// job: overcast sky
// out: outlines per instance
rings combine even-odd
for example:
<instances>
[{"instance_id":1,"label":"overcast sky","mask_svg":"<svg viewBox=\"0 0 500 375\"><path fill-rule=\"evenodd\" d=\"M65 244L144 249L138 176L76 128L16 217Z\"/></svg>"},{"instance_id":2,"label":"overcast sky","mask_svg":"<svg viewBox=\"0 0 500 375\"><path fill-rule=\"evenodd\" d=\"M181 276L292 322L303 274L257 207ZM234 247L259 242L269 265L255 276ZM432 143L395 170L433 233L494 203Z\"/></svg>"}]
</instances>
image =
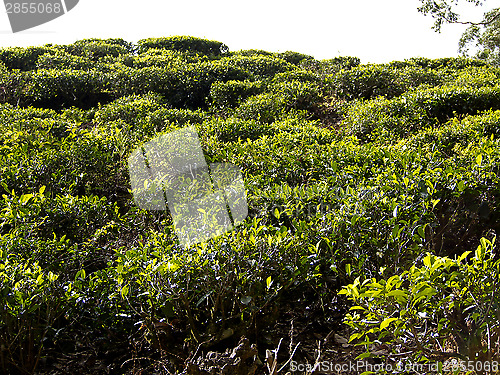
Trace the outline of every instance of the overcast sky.
<instances>
[{"instance_id":1,"label":"overcast sky","mask_svg":"<svg viewBox=\"0 0 500 375\"><path fill-rule=\"evenodd\" d=\"M182 1L148 0L133 1L119 0L80 0L79 4L65 15L50 22L32 29L14 34L12 33L4 6L0 3L0 47L71 43L79 39L94 37L101 38L118 37L133 42L143 38L178 35L188 35L221 41L233 51L241 49L262 49L273 52L290 50L310 54L319 60L339 56L357 56L364 62L386 62L419 56L431 58L457 56L457 46L460 36L466 27L457 25L445 25L440 35L432 30L433 18L418 13L419 0L310 0L306 1L258 0L249 1L227 0L186 0ZM492 8L487 5L496 1L487 1L485 8L475 8L471 6L463 10L469 18L479 20L484 11Z\"/></svg>"}]
</instances>

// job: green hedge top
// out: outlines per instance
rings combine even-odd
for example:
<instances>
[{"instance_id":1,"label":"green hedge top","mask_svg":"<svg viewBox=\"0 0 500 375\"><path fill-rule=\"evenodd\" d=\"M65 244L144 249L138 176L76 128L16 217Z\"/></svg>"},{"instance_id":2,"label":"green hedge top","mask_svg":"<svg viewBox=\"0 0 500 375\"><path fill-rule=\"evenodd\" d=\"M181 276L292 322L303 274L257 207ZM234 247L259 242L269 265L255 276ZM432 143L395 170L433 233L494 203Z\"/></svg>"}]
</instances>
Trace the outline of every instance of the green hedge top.
<instances>
[{"instance_id":1,"label":"green hedge top","mask_svg":"<svg viewBox=\"0 0 500 375\"><path fill-rule=\"evenodd\" d=\"M41 47L30 47L24 48L20 47L6 48L0 49L0 61L4 63L7 68L12 69L18 69L24 71L32 70L36 68L36 64L39 57L44 54L50 52L55 52L55 48L47 46Z\"/></svg>"},{"instance_id":2,"label":"green hedge top","mask_svg":"<svg viewBox=\"0 0 500 375\"><path fill-rule=\"evenodd\" d=\"M441 69L445 68L454 69L463 69L474 66L484 66L489 65L484 61L476 59L460 57L456 58L452 57L446 58L431 59L427 58L420 57L416 58L411 58L404 61L394 61L388 65L400 68L407 66L418 66L423 68L436 69Z\"/></svg>"},{"instance_id":3,"label":"green hedge top","mask_svg":"<svg viewBox=\"0 0 500 375\"><path fill-rule=\"evenodd\" d=\"M153 38L143 39L138 41L138 52L143 53L152 48L174 50L184 52L189 52L215 56L219 56L228 52L228 48L224 43L188 36L175 36L171 37Z\"/></svg>"}]
</instances>

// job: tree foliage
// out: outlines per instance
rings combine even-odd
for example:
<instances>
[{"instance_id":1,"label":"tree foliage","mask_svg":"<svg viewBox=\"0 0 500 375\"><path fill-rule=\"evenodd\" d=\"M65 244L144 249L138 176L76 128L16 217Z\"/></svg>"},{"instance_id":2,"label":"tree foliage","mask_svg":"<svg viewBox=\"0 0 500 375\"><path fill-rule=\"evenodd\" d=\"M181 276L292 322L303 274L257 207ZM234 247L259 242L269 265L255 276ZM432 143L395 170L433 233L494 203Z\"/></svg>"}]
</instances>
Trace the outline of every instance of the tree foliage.
<instances>
[{"instance_id":1,"label":"tree foliage","mask_svg":"<svg viewBox=\"0 0 500 375\"><path fill-rule=\"evenodd\" d=\"M426 15L430 14L435 20L433 28L437 31L440 32L442 25L448 23L471 24L480 24L485 22L475 23L470 20L462 20L460 15L457 11L457 6L461 3L471 3L477 6L483 5L483 0L467 0L463 1L457 0L418 0L423 4L418 9L418 11Z\"/></svg>"},{"instance_id":2,"label":"tree foliage","mask_svg":"<svg viewBox=\"0 0 500 375\"><path fill-rule=\"evenodd\" d=\"M435 20L433 29L440 33L443 24L460 24L469 26L462 36L459 42L459 52L466 56L470 56L471 48L476 51L475 57L480 59L485 60L494 65L500 65L500 8L495 8L485 13L481 21L474 21L470 19L464 20L457 11L457 6L461 3L466 3L459 0L419 0L423 4L417 9L422 13L426 15L430 14ZM482 6L485 1L479 0L466 0L467 3L471 3L477 6Z\"/></svg>"},{"instance_id":3,"label":"tree foliage","mask_svg":"<svg viewBox=\"0 0 500 375\"><path fill-rule=\"evenodd\" d=\"M500 8L496 8L486 13L484 17L485 23L483 24L473 24L465 31L459 43L459 51L465 55L470 54L471 47L475 47L477 51L476 56L481 59L485 60L494 65L500 65Z\"/></svg>"}]
</instances>

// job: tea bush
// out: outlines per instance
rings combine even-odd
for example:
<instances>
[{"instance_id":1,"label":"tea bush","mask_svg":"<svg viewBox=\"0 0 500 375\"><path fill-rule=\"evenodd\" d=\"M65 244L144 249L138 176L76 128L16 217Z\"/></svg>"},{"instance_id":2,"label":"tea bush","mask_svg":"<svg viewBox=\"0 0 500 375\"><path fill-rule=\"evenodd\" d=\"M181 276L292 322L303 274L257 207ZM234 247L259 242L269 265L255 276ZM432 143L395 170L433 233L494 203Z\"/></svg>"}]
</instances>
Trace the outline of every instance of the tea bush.
<instances>
[{"instance_id":1,"label":"tea bush","mask_svg":"<svg viewBox=\"0 0 500 375\"><path fill-rule=\"evenodd\" d=\"M281 53L276 53L275 56L295 65L299 65L303 60L310 61L315 59L312 56L296 52L290 51L286 51Z\"/></svg>"},{"instance_id":2,"label":"tea bush","mask_svg":"<svg viewBox=\"0 0 500 375\"><path fill-rule=\"evenodd\" d=\"M22 48L18 47L6 48L0 49L0 60L4 63L7 68L12 69L18 69L22 71L27 71L31 70L36 69L36 64L39 57L40 56L46 53L55 52L54 48L49 46L43 47L32 47Z\"/></svg>"},{"instance_id":3,"label":"tea bush","mask_svg":"<svg viewBox=\"0 0 500 375\"><path fill-rule=\"evenodd\" d=\"M318 77L319 76L311 71L300 70L291 71L277 74L272 78L272 83L285 82L293 81L308 82L315 82L319 83L323 81Z\"/></svg>"},{"instance_id":4,"label":"tea bush","mask_svg":"<svg viewBox=\"0 0 500 375\"><path fill-rule=\"evenodd\" d=\"M308 82L291 81L282 83L278 82L270 86L270 92L252 96L235 109L235 116L244 119L252 119L263 122L271 123L285 116L286 112L293 110L301 112L306 116L304 111L312 111L321 99L321 91L318 85Z\"/></svg>"},{"instance_id":5,"label":"tea bush","mask_svg":"<svg viewBox=\"0 0 500 375\"><path fill-rule=\"evenodd\" d=\"M471 87L444 86L434 88L410 91L400 97L389 100L385 99L378 99L366 103L361 101L354 103L349 110L345 123L352 133L360 136L369 138L379 132L388 131L400 136L404 136L424 127L441 123L458 115L475 114L481 111L500 108L500 90L498 86L477 88Z\"/></svg>"},{"instance_id":6,"label":"tea bush","mask_svg":"<svg viewBox=\"0 0 500 375\"><path fill-rule=\"evenodd\" d=\"M473 59L413 59L387 64L363 65L353 56L320 61L297 52L274 53L258 50L229 52L223 43L190 37L143 39L137 46L118 39L87 39L72 44L0 50L0 276L0 351L0 373L51 372L62 358L80 358L88 353L118 353L122 372L149 372L146 357L172 374L185 371L187 358L236 346L242 335L257 343L259 350L276 349L284 327L293 340L304 340L289 323L315 322L303 332L336 332L341 318L351 325L353 340L375 356L373 345L385 344L403 360L436 359L455 344L459 358L484 359L497 356L495 344L485 347L485 338L496 339L495 293L498 264L490 238L500 231L500 167L498 70ZM231 163L239 167L244 178L248 209L248 219L228 233L188 248L180 247L170 212L144 211L135 204L129 183L128 158L134 150L156 137L186 126L195 126L206 163ZM57 363L36 366L49 351ZM474 258L458 255L475 248L479 241L481 248ZM88 362L73 360L63 363L91 363L98 354L90 354ZM89 349L80 355L78 342L88 343Z\"/></svg>"},{"instance_id":7,"label":"tea bush","mask_svg":"<svg viewBox=\"0 0 500 375\"><path fill-rule=\"evenodd\" d=\"M284 111L286 107L286 100L283 98L273 94L267 93L256 95L250 97L246 100L236 109L235 114L238 117L245 120L256 120L260 122L269 123L274 122L284 115Z\"/></svg>"},{"instance_id":8,"label":"tea bush","mask_svg":"<svg viewBox=\"0 0 500 375\"><path fill-rule=\"evenodd\" d=\"M245 56L251 56L260 55L267 56L271 56L274 54L272 53L267 51L255 49L251 49L247 50L241 50L233 52L229 52L229 55L232 56L238 55Z\"/></svg>"},{"instance_id":9,"label":"tea bush","mask_svg":"<svg viewBox=\"0 0 500 375\"><path fill-rule=\"evenodd\" d=\"M0 70L0 103L10 103L15 105L24 104L25 101L22 93L25 83L27 79L27 75L25 72L17 71Z\"/></svg>"},{"instance_id":10,"label":"tea bush","mask_svg":"<svg viewBox=\"0 0 500 375\"><path fill-rule=\"evenodd\" d=\"M109 74L109 79L111 83L111 90L116 97L153 92L160 94L167 99L170 104L175 107L192 109L203 108L207 106L206 98L208 97L212 83L216 81L243 80L248 78L249 74L238 68L232 66L225 61L216 61L197 64L184 64L173 69L162 68L153 66L137 69L123 67Z\"/></svg>"},{"instance_id":11,"label":"tea bush","mask_svg":"<svg viewBox=\"0 0 500 375\"><path fill-rule=\"evenodd\" d=\"M409 270L385 279L367 279L363 281L359 279L343 288L340 293L347 294L355 303L345 321L355 330L350 339L368 350L364 356L369 356L373 342L385 342L391 350L385 355L410 351L412 360L416 363L420 361L437 360L443 362L452 356L468 361L492 361L500 351L498 344L498 318L494 308L500 301L496 293L500 275L500 261L493 256L494 242L483 238L472 259L467 260L471 251L467 251L457 258L437 257L429 253L419 261L420 266L411 266ZM453 346L453 351L442 349ZM491 347L488 342L494 343Z\"/></svg>"},{"instance_id":12,"label":"tea bush","mask_svg":"<svg viewBox=\"0 0 500 375\"><path fill-rule=\"evenodd\" d=\"M94 38L92 39L85 39L77 41L74 44L54 46L58 49L60 49L72 55L87 57L92 60L96 61L104 57L110 56L115 57L122 55L128 54L134 51L133 45L121 39L105 39L105 40Z\"/></svg>"},{"instance_id":13,"label":"tea bush","mask_svg":"<svg viewBox=\"0 0 500 375\"><path fill-rule=\"evenodd\" d=\"M0 152L0 167L2 171L0 181L7 185L10 189L25 193L45 185L49 191L56 193L84 194L97 193L111 197L124 189L124 172L123 167L120 163L120 151L117 147L117 136L102 135L96 130L92 131L76 128L58 120L46 119L40 120L36 118L30 121L20 120L18 130L10 130L6 132ZM40 129L33 129L38 125Z\"/></svg>"},{"instance_id":14,"label":"tea bush","mask_svg":"<svg viewBox=\"0 0 500 375\"><path fill-rule=\"evenodd\" d=\"M36 69L62 69L85 70L89 70L95 66L95 62L88 57L77 56L66 53L62 53L58 51L55 53L47 53L39 56L36 64Z\"/></svg>"},{"instance_id":15,"label":"tea bush","mask_svg":"<svg viewBox=\"0 0 500 375\"><path fill-rule=\"evenodd\" d=\"M481 67L465 69L466 70L461 70L449 75L449 78L445 80L446 84L465 87L489 87L496 86L500 75L500 71L496 68L481 66Z\"/></svg>"},{"instance_id":16,"label":"tea bush","mask_svg":"<svg viewBox=\"0 0 500 375\"><path fill-rule=\"evenodd\" d=\"M138 41L138 52L143 53L153 48L160 49L168 49L183 52L198 53L216 57L228 53L228 47L220 42L186 36L172 36L174 37L162 38L153 38L143 39Z\"/></svg>"},{"instance_id":17,"label":"tea bush","mask_svg":"<svg viewBox=\"0 0 500 375\"><path fill-rule=\"evenodd\" d=\"M105 124L112 121L121 120L131 125L135 124L149 114L159 109L164 105L164 101L161 96L157 94L150 93L143 96L139 95L133 95L120 98L104 106L96 111L94 119L96 123Z\"/></svg>"},{"instance_id":18,"label":"tea bush","mask_svg":"<svg viewBox=\"0 0 500 375\"><path fill-rule=\"evenodd\" d=\"M47 339L54 337L59 327L57 323L66 312L76 296L67 283L58 282L58 275L51 272L45 272L38 264L27 259L21 259L11 258L3 248L0 252L2 260L0 267L0 294L2 301L0 308L0 355L2 359L0 369L5 373L17 372L31 373L35 371L42 356L44 345Z\"/></svg>"},{"instance_id":19,"label":"tea bush","mask_svg":"<svg viewBox=\"0 0 500 375\"><path fill-rule=\"evenodd\" d=\"M264 89L262 82L240 81L228 81L226 82L214 82L211 87L210 92L210 96L213 106L217 108L229 108L237 106L240 102L248 97L261 93Z\"/></svg>"},{"instance_id":20,"label":"tea bush","mask_svg":"<svg viewBox=\"0 0 500 375\"><path fill-rule=\"evenodd\" d=\"M331 74L335 74L342 70L347 70L351 69L360 65L360 59L356 57L335 57L337 58L322 60L302 60L299 64L300 67L306 70L313 71L321 77L325 77Z\"/></svg>"},{"instance_id":21,"label":"tea bush","mask_svg":"<svg viewBox=\"0 0 500 375\"><path fill-rule=\"evenodd\" d=\"M383 65L371 65L358 67L345 71L341 71L330 78L328 82L332 87L334 94L339 97L349 99L371 99L379 96L383 96L389 99L404 93L411 88L424 84L431 86L437 86L442 84L443 80L440 74L434 71L427 69L417 68L393 69Z\"/></svg>"},{"instance_id":22,"label":"tea bush","mask_svg":"<svg viewBox=\"0 0 500 375\"><path fill-rule=\"evenodd\" d=\"M420 57L416 58L411 58L404 61L396 61L389 64L398 68L410 66L417 66L422 68L433 69L446 69L451 71L456 70L466 69L472 67L479 67L488 65L485 61L477 59L461 57L456 57L444 58L432 59Z\"/></svg>"},{"instance_id":23,"label":"tea bush","mask_svg":"<svg viewBox=\"0 0 500 375\"><path fill-rule=\"evenodd\" d=\"M25 103L47 108L58 108L66 106L76 106L84 108L88 108L96 105L101 101L105 101L109 100L108 89L108 81L107 77L103 76L96 71L68 70L52 69L40 69L31 73L28 77L22 94Z\"/></svg>"},{"instance_id":24,"label":"tea bush","mask_svg":"<svg viewBox=\"0 0 500 375\"><path fill-rule=\"evenodd\" d=\"M251 74L256 79L270 78L279 73L295 70L297 68L292 64L282 59L273 56L261 55L253 55L249 56L233 55L234 56L224 57L220 61L220 63L230 65L241 69Z\"/></svg>"},{"instance_id":25,"label":"tea bush","mask_svg":"<svg viewBox=\"0 0 500 375\"><path fill-rule=\"evenodd\" d=\"M166 67L174 67L182 65L185 63L197 63L203 61L205 61L202 56L195 56L182 52L172 50L154 49L150 49L145 52L136 56L132 57L130 55L124 56L121 60L124 65L138 69L151 66Z\"/></svg>"}]
</instances>

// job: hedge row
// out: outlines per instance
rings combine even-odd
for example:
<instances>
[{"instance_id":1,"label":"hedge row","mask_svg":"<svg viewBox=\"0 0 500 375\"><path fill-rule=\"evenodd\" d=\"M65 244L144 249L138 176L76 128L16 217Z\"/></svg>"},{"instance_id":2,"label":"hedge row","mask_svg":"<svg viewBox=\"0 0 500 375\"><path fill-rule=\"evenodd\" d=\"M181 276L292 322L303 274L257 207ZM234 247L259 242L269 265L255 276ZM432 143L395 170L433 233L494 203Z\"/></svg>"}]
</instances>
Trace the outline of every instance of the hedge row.
<instances>
[{"instance_id":1,"label":"hedge row","mask_svg":"<svg viewBox=\"0 0 500 375\"><path fill-rule=\"evenodd\" d=\"M404 61L395 61L389 64L392 67L398 68L411 67L420 67L426 69L448 69L451 71L464 69L472 67L479 67L488 65L486 61L470 58L461 57L453 58L455 57L432 59L420 57L416 58L411 58Z\"/></svg>"},{"instance_id":2,"label":"hedge row","mask_svg":"<svg viewBox=\"0 0 500 375\"><path fill-rule=\"evenodd\" d=\"M430 69L417 67L408 67L397 69L392 68L387 65L365 65L346 70L342 70L336 74L328 78L327 81L334 95L340 98L352 100L355 99L371 99L379 96L383 96L389 99L402 94L412 88L424 84L431 86L437 86L443 84L443 76L438 72Z\"/></svg>"},{"instance_id":3,"label":"hedge row","mask_svg":"<svg viewBox=\"0 0 500 375\"><path fill-rule=\"evenodd\" d=\"M0 95L0 101L14 104L31 105L53 108L73 105L86 108L123 96L153 92L163 95L173 107L194 109L206 107L211 87L214 82L253 80L257 77L261 78L272 77L277 73L289 71L296 68L291 64L277 58L243 57L233 57L195 63L188 63L180 59L167 66L148 66L136 69L117 63L105 66L100 63L93 65L91 58L50 53L41 55L37 62L39 69L25 72L3 70L0 74L0 85L4 88Z\"/></svg>"},{"instance_id":4,"label":"hedge row","mask_svg":"<svg viewBox=\"0 0 500 375\"><path fill-rule=\"evenodd\" d=\"M228 47L224 44L220 42L185 36L173 36L175 37L161 38L153 38L143 39L138 41L138 52L141 53L148 51L150 49L165 49L178 51L182 52L197 53L212 56L219 56L228 52Z\"/></svg>"},{"instance_id":5,"label":"hedge row","mask_svg":"<svg viewBox=\"0 0 500 375\"><path fill-rule=\"evenodd\" d=\"M388 132L401 136L406 136L419 129L445 122L449 119L458 115L475 114L481 111L492 109L500 109L500 86L488 87L466 87L445 86L427 89L411 91L399 97L391 99L377 99L366 102L358 101L353 104L348 111L344 124L350 133L365 139L372 139L381 133Z\"/></svg>"},{"instance_id":6,"label":"hedge row","mask_svg":"<svg viewBox=\"0 0 500 375\"><path fill-rule=\"evenodd\" d=\"M235 110L235 116L247 120L256 120L261 122L270 123L286 117L289 111L312 111L321 102L322 94L320 86L312 82L289 81L291 82L275 82L269 86L269 91L258 95L251 96L239 105Z\"/></svg>"},{"instance_id":7,"label":"hedge row","mask_svg":"<svg viewBox=\"0 0 500 375\"><path fill-rule=\"evenodd\" d=\"M254 82L250 81L236 81L233 80L225 82L214 82L211 87L210 92L210 96L213 105L217 108L226 108L234 107L240 104L240 102L248 97L261 93L265 87L261 81Z\"/></svg>"},{"instance_id":8,"label":"hedge row","mask_svg":"<svg viewBox=\"0 0 500 375\"><path fill-rule=\"evenodd\" d=\"M0 60L10 69L18 69L24 71L33 70L37 68L37 62L40 56L47 54L53 54L57 55L66 54L84 57L96 61L104 57L117 57L124 54L129 54L134 52L135 48L132 44L121 39L84 39L68 45L48 45L40 47L28 47L24 48L18 47L0 49Z\"/></svg>"}]
</instances>

